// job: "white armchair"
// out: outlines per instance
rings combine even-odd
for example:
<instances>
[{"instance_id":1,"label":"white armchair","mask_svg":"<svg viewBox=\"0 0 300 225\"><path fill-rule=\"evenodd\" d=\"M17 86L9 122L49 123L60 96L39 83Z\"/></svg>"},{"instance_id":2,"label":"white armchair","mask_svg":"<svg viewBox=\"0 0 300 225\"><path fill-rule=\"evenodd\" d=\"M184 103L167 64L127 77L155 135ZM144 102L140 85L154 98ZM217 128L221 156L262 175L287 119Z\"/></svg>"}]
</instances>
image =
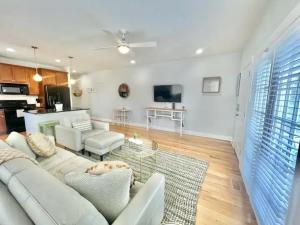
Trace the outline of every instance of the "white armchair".
<instances>
[{"instance_id":1,"label":"white armchair","mask_svg":"<svg viewBox=\"0 0 300 225\"><path fill-rule=\"evenodd\" d=\"M106 131L109 131L109 123L97 121L92 121L92 123L93 129L88 131L81 132L80 130L68 126L64 126L64 124L59 125L55 126L55 130L56 142L61 145L75 151L79 151L84 150L84 144L86 139L92 136L100 134Z\"/></svg>"}]
</instances>

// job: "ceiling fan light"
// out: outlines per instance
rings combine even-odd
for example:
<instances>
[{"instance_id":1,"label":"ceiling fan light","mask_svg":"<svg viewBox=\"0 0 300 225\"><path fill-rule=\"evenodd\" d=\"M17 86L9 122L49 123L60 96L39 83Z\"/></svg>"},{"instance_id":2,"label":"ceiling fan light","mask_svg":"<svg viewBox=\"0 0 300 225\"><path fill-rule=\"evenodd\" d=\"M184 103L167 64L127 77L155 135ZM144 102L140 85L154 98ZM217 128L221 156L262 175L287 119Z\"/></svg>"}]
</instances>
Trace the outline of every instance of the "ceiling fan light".
<instances>
[{"instance_id":1,"label":"ceiling fan light","mask_svg":"<svg viewBox=\"0 0 300 225\"><path fill-rule=\"evenodd\" d=\"M38 82L42 81L42 76L40 74L36 73L33 77L34 81Z\"/></svg>"},{"instance_id":2,"label":"ceiling fan light","mask_svg":"<svg viewBox=\"0 0 300 225\"><path fill-rule=\"evenodd\" d=\"M125 45L122 45L118 47L118 51L122 54L127 54L130 50L130 48L129 47Z\"/></svg>"}]
</instances>

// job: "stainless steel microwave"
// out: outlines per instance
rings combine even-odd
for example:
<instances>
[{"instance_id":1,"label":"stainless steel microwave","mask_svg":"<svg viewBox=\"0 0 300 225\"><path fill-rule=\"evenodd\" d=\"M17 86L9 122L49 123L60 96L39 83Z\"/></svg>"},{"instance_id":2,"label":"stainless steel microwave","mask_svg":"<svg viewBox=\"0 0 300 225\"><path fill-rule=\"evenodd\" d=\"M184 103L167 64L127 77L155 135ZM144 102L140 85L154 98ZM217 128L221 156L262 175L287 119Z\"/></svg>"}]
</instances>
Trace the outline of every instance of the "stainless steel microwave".
<instances>
[{"instance_id":1,"label":"stainless steel microwave","mask_svg":"<svg viewBox=\"0 0 300 225\"><path fill-rule=\"evenodd\" d=\"M1 83L0 86L0 92L1 94L14 95L28 95L29 93L28 85L26 84L15 84Z\"/></svg>"}]
</instances>

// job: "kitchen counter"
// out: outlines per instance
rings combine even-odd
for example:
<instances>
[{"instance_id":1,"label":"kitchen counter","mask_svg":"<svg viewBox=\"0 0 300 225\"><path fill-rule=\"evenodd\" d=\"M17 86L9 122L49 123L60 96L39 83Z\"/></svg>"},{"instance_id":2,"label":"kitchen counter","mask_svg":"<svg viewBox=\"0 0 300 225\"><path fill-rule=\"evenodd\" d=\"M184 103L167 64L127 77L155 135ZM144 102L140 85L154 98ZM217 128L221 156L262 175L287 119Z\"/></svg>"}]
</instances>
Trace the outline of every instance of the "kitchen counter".
<instances>
[{"instance_id":1,"label":"kitchen counter","mask_svg":"<svg viewBox=\"0 0 300 225\"><path fill-rule=\"evenodd\" d=\"M66 109L62 111L58 111L46 109L29 110L25 112L24 113L26 132L29 133L39 132L40 130L39 125L44 122L55 121L63 121L65 117L66 118L75 118L73 117L80 118L82 114L83 118L85 116L84 115L88 113L88 109L76 108L69 108L71 109Z\"/></svg>"},{"instance_id":2,"label":"kitchen counter","mask_svg":"<svg viewBox=\"0 0 300 225\"><path fill-rule=\"evenodd\" d=\"M25 113L28 113L36 115L42 114L57 113L70 112L75 111L86 110L90 110L87 108L72 108L64 109L61 111L56 111L55 109L51 109L39 108L41 109L31 110L25 111Z\"/></svg>"}]
</instances>

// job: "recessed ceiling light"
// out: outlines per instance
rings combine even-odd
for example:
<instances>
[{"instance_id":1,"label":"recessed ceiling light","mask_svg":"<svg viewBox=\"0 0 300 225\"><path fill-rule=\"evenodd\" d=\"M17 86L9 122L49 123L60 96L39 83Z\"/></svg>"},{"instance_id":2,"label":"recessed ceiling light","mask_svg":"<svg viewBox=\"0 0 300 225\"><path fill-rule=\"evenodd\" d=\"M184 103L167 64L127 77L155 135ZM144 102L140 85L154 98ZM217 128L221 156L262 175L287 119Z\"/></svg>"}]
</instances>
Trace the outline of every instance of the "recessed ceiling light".
<instances>
[{"instance_id":1,"label":"recessed ceiling light","mask_svg":"<svg viewBox=\"0 0 300 225\"><path fill-rule=\"evenodd\" d=\"M136 64L136 61L135 60L131 60L130 63L132 64Z\"/></svg>"},{"instance_id":2,"label":"recessed ceiling light","mask_svg":"<svg viewBox=\"0 0 300 225\"><path fill-rule=\"evenodd\" d=\"M6 51L11 52L16 52L16 50L12 48L8 47L7 49L6 47Z\"/></svg>"},{"instance_id":3,"label":"recessed ceiling light","mask_svg":"<svg viewBox=\"0 0 300 225\"><path fill-rule=\"evenodd\" d=\"M59 59L55 59L55 62L60 63L62 61Z\"/></svg>"},{"instance_id":4,"label":"recessed ceiling light","mask_svg":"<svg viewBox=\"0 0 300 225\"><path fill-rule=\"evenodd\" d=\"M74 69L74 70L71 71L74 73L78 72Z\"/></svg>"},{"instance_id":5,"label":"recessed ceiling light","mask_svg":"<svg viewBox=\"0 0 300 225\"><path fill-rule=\"evenodd\" d=\"M202 48L198 48L200 49L197 49L195 53L198 55L202 54L203 53L203 49Z\"/></svg>"}]
</instances>

